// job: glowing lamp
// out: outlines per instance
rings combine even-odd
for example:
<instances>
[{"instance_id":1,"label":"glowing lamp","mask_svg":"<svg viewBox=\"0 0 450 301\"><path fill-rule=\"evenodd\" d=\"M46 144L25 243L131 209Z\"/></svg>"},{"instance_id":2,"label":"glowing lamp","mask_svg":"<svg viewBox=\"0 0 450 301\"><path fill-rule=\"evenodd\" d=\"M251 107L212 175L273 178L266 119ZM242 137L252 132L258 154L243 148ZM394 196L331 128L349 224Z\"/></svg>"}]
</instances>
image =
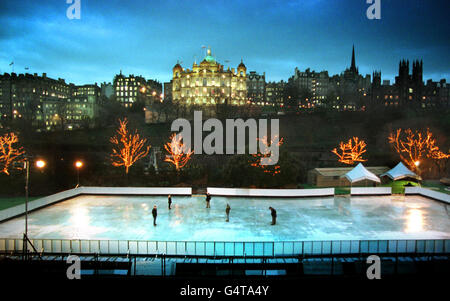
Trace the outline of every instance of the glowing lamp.
<instances>
[{"instance_id":1,"label":"glowing lamp","mask_svg":"<svg viewBox=\"0 0 450 301\"><path fill-rule=\"evenodd\" d=\"M37 162L36 160L36 164L35 162L37 168L41 168L45 167L46 163L46 162L42 160L38 160Z\"/></svg>"}]
</instances>

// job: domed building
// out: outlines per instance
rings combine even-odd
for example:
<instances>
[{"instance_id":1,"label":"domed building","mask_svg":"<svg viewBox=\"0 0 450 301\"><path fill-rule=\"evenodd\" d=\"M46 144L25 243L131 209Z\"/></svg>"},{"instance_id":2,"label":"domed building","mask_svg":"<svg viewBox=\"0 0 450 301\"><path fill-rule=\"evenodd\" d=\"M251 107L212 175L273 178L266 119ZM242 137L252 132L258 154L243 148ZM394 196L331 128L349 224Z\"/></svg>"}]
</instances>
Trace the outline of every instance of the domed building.
<instances>
[{"instance_id":1,"label":"domed building","mask_svg":"<svg viewBox=\"0 0 450 301\"><path fill-rule=\"evenodd\" d=\"M246 83L246 68L243 62L240 63L237 70L228 68L224 71L224 66L217 62L212 55L210 47L208 47L206 56L200 64L194 63L191 69L184 69L178 62L173 68L172 97L173 101L182 105L199 105L212 106L218 104L243 105L246 103L247 92Z\"/></svg>"}]
</instances>

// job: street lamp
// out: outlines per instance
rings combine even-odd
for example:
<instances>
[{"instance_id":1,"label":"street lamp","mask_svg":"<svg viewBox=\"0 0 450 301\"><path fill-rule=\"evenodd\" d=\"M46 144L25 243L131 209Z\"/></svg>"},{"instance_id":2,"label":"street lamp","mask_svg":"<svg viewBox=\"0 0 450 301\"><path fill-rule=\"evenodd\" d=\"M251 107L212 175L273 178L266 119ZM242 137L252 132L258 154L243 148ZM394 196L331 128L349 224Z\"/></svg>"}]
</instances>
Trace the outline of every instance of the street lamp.
<instances>
[{"instance_id":1,"label":"street lamp","mask_svg":"<svg viewBox=\"0 0 450 301\"><path fill-rule=\"evenodd\" d=\"M76 188L79 187L80 183L79 178L79 172L80 168L84 167L83 166L83 162L79 160L78 159L75 163L75 165L77 172L77 183Z\"/></svg>"},{"instance_id":2,"label":"street lamp","mask_svg":"<svg viewBox=\"0 0 450 301\"><path fill-rule=\"evenodd\" d=\"M40 169L44 167L45 167L46 163L46 162L42 160L38 160L37 162L36 160L36 167L40 168Z\"/></svg>"},{"instance_id":3,"label":"street lamp","mask_svg":"<svg viewBox=\"0 0 450 301\"><path fill-rule=\"evenodd\" d=\"M25 205L25 231L23 241L23 251L26 257L27 253L28 239L28 208L29 188L29 176L30 162L30 158L25 158L24 165L25 165L26 173L25 194L26 198ZM40 169L44 168L46 164L46 162L40 159L35 162L36 167Z\"/></svg>"}]
</instances>

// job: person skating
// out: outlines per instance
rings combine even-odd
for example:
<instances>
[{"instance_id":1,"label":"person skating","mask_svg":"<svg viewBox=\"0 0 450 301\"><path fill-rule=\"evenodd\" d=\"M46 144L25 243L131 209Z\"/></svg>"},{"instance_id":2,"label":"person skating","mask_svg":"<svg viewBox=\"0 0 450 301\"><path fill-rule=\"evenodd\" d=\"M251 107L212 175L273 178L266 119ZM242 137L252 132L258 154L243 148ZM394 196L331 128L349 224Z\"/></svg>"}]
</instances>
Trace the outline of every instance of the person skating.
<instances>
[{"instance_id":1,"label":"person skating","mask_svg":"<svg viewBox=\"0 0 450 301\"><path fill-rule=\"evenodd\" d=\"M157 210L157 206L155 205L152 210L153 221L153 225L156 226Z\"/></svg>"},{"instance_id":2,"label":"person skating","mask_svg":"<svg viewBox=\"0 0 450 301\"><path fill-rule=\"evenodd\" d=\"M229 204L227 204L226 209L226 222L229 222L229 216L231 208Z\"/></svg>"},{"instance_id":3,"label":"person skating","mask_svg":"<svg viewBox=\"0 0 450 301\"><path fill-rule=\"evenodd\" d=\"M271 225L275 225L276 223L277 214L275 209L271 207L268 208L271 210L272 221Z\"/></svg>"},{"instance_id":4,"label":"person skating","mask_svg":"<svg viewBox=\"0 0 450 301\"><path fill-rule=\"evenodd\" d=\"M168 195L168 209L171 210L171 208L172 200L171 195Z\"/></svg>"},{"instance_id":5,"label":"person skating","mask_svg":"<svg viewBox=\"0 0 450 301\"><path fill-rule=\"evenodd\" d=\"M211 195L208 193L206 195L206 208L210 208Z\"/></svg>"}]
</instances>

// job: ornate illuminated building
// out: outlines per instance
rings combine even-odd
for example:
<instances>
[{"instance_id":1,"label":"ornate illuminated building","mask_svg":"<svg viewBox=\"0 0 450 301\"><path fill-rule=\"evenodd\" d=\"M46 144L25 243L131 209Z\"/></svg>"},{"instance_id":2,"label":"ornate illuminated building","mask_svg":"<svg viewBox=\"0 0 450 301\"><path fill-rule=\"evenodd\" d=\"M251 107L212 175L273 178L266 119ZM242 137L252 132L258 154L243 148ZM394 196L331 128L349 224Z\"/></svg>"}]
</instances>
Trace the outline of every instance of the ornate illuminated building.
<instances>
[{"instance_id":1,"label":"ornate illuminated building","mask_svg":"<svg viewBox=\"0 0 450 301\"><path fill-rule=\"evenodd\" d=\"M224 71L224 66L217 62L211 54L211 50L207 49L207 54L203 61L198 65L195 61L191 69L184 69L178 62L173 68L172 95L173 102L183 105L205 105L210 106L218 104L243 105L246 103L247 94L246 79L246 67L242 62L238 65L237 70L228 68Z\"/></svg>"}]
</instances>

